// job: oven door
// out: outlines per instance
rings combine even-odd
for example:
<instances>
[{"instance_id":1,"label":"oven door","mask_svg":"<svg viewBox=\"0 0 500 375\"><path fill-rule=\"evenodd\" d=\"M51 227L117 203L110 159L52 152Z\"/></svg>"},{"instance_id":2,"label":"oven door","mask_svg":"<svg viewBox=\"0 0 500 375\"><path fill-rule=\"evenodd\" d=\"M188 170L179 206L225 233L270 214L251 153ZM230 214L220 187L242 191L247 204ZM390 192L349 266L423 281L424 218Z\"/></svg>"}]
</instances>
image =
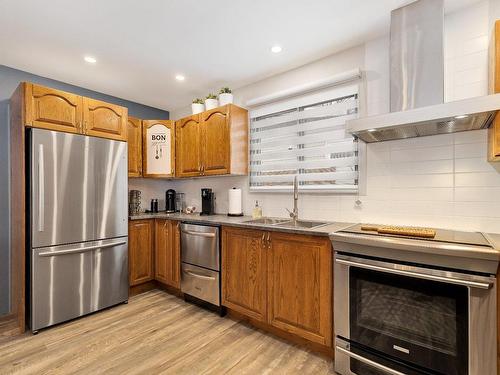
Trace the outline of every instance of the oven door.
<instances>
[{"instance_id":1,"label":"oven door","mask_svg":"<svg viewBox=\"0 0 500 375\"><path fill-rule=\"evenodd\" d=\"M362 375L373 373L365 371L366 363L360 362L358 356L394 369L402 365L414 369L401 372L431 373L455 375L469 374L470 365L469 360L470 330L478 327L470 327L470 322L479 317L470 315L478 313L476 308L471 309L471 300L482 299L486 307L491 305L491 289L495 283L495 279L490 277L458 273L408 265L398 264L340 254L336 254L335 267L335 317L336 335L350 344L350 349L337 346L336 350L344 355L348 352L355 355L348 356L350 373Z\"/></svg>"}]
</instances>

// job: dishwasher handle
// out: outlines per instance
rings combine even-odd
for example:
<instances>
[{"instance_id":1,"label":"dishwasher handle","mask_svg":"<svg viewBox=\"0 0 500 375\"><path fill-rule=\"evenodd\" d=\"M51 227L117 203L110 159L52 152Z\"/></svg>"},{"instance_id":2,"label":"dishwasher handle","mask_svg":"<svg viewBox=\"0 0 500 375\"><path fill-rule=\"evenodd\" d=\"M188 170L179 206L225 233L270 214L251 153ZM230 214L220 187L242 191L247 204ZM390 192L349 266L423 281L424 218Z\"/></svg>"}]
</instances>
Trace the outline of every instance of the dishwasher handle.
<instances>
[{"instance_id":1,"label":"dishwasher handle","mask_svg":"<svg viewBox=\"0 0 500 375\"><path fill-rule=\"evenodd\" d=\"M188 230L182 229L181 232L190 235L204 237L210 238L214 238L216 237L216 233L199 232L195 231Z\"/></svg>"}]
</instances>

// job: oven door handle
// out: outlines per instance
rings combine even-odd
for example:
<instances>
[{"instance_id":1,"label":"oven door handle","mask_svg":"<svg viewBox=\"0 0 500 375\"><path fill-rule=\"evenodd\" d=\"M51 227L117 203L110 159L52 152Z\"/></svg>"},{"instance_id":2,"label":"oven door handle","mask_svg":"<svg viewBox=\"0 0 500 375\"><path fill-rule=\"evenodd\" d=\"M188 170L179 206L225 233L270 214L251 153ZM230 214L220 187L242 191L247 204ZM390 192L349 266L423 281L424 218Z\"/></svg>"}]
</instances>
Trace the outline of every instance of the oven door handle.
<instances>
[{"instance_id":1,"label":"oven door handle","mask_svg":"<svg viewBox=\"0 0 500 375\"><path fill-rule=\"evenodd\" d=\"M403 373L378 363L362 356L352 352L337 345L336 350L348 356L365 364L383 372L390 375L407 375Z\"/></svg>"},{"instance_id":2,"label":"oven door handle","mask_svg":"<svg viewBox=\"0 0 500 375\"><path fill-rule=\"evenodd\" d=\"M442 276L413 271L390 268L382 266L370 264L349 260L337 258L336 262L340 264L382 272L411 277L434 281L465 286L467 287L483 289L489 289L493 286L493 282L484 282L461 279L452 277Z\"/></svg>"}]
</instances>

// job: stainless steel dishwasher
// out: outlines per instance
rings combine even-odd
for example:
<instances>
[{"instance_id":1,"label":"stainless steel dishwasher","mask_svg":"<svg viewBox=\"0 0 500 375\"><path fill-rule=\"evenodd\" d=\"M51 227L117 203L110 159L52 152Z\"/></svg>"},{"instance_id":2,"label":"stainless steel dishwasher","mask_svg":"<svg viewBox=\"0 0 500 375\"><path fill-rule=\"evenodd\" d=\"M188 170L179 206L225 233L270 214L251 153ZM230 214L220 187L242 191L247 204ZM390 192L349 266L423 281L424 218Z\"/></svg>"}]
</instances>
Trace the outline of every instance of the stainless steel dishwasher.
<instances>
[{"instance_id":1,"label":"stainless steel dishwasher","mask_svg":"<svg viewBox=\"0 0 500 375\"><path fill-rule=\"evenodd\" d=\"M181 224L181 256L182 260L181 269L181 290L185 296L190 296L195 297L194 303L200 300L208 303L218 308L219 313L222 315L220 291L220 251L219 228L214 226L199 225L193 224Z\"/></svg>"}]
</instances>

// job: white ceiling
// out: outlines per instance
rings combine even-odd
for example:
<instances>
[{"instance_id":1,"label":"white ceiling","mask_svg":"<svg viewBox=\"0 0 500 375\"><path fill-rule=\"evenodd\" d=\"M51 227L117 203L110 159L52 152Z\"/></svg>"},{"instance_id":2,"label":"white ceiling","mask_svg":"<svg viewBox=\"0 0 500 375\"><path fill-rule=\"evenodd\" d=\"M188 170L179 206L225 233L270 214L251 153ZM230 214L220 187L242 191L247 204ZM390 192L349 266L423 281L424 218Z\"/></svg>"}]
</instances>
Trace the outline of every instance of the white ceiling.
<instances>
[{"instance_id":1,"label":"white ceiling","mask_svg":"<svg viewBox=\"0 0 500 375\"><path fill-rule=\"evenodd\" d=\"M137 102L168 110L172 110L188 105L193 97L202 96L224 85L236 88L301 65L371 39L388 32L391 10L412 1L408 0L146 0L88 0L79 2L64 0L0 0L0 64L5 65ZM447 0L447 12L478 0ZM273 55L269 50L273 44L283 45L283 53ZM84 54L97 57L97 64L91 65L83 61ZM176 73L186 75L184 83L174 80Z\"/></svg>"}]
</instances>

